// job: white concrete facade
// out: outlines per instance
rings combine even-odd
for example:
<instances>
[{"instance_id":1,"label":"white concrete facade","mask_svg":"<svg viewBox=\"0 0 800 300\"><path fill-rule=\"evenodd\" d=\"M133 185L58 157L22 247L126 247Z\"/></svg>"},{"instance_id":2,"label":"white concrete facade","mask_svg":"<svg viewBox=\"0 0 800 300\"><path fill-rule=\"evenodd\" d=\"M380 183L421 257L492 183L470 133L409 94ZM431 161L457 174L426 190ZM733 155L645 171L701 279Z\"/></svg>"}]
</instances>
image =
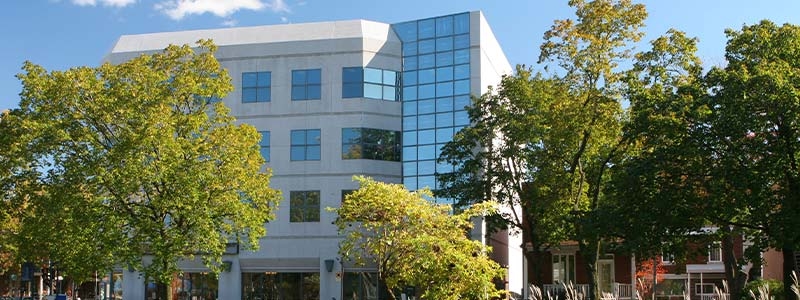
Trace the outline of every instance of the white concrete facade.
<instances>
[{"instance_id":1,"label":"white concrete facade","mask_svg":"<svg viewBox=\"0 0 800 300\"><path fill-rule=\"evenodd\" d=\"M241 251L223 258L232 264L230 270L219 274L218 299L243 299L242 283L243 273L296 272L319 273L319 299L345 299L340 272L349 272L349 265L340 263L338 244L341 239L332 223L336 217L324 208L340 206L342 191L356 189L352 175L363 174L385 182L402 183L404 172L401 161L342 159L342 128L370 128L402 132L402 102L359 98L342 98L343 67L366 67L403 72L402 42L390 24L359 20L144 34L121 37L106 58L108 62L119 63L142 53L158 51L171 44L192 44L200 39L212 39L219 47L216 57L231 76L234 90L223 100L238 121L251 124L261 131L270 131L270 161L266 166L272 170L271 187L282 191L284 198L274 220L267 224L267 236L260 240L260 251ZM469 16L470 38L470 94L477 95L487 91L487 86L497 84L503 74L510 74L512 70L481 12L470 12ZM321 157L315 161L290 161L290 131L300 129L319 129L321 133ZM289 222L289 191L320 191L320 222ZM321 96L319 100L291 101L292 70L321 69ZM271 72L271 102L242 103L242 72ZM505 251L509 272L509 290L517 291L522 289L522 256L519 238L511 236L505 248L495 246L494 251ZM145 300L145 282L140 273L124 270L123 278L124 300ZM181 267L187 272L205 272L202 266L187 262ZM325 260L334 260L333 270L327 271Z\"/></svg>"}]
</instances>

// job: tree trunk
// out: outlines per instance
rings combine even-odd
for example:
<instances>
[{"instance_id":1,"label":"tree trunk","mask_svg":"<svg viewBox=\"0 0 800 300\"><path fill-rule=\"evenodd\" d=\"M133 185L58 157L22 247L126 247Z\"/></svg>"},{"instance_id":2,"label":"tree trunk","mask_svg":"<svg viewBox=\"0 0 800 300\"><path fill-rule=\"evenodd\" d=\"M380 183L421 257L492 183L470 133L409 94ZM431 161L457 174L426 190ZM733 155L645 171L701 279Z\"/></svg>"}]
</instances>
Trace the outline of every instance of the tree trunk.
<instances>
[{"instance_id":1,"label":"tree trunk","mask_svg":"<svg viewBox=\"0 0 800 300\"><path fill-rule=\"evenodd\" d=\"M800 300L797 295L792 291L792 287L795 283L792 277L793 272L796 268L796 263L794 255L793 245L786 244L781 249L783 257L783 270L784 292L786 300Z\"/></svg>"},{"instance_id":2,"label":"tree trunk","mask_svg":"<svg viewBox=\"0 0 800 300\"><path fill-rule=\"evenodd\" d=\"M599 289L597 277L598 276L597 269L597 263L600 251L599 241L591 241L587 242L581 241L579 244L579 249L585 261L585 264L587 275L589 289L588 290L589 295L586 295L586 299L597 300L600 293L598 291Z\"/></svg>"},{"instance_id":3,"label":"tree trunk","mask_svg":"<svg viewBox=\"0 0 800 300\"><path fill-rule=\"evenodd\" d=\"M735 230L729 226L721 226L720 229L723 233L721 246L722 252L722 258L724 266L724 271L726 280L729 284L730 299L733 300L741 300L743 290L747 280L747 274L739 268L739 261L735 254L734 249L735 245L734 241L737 230Z\"/></svg>"}]
</instances>

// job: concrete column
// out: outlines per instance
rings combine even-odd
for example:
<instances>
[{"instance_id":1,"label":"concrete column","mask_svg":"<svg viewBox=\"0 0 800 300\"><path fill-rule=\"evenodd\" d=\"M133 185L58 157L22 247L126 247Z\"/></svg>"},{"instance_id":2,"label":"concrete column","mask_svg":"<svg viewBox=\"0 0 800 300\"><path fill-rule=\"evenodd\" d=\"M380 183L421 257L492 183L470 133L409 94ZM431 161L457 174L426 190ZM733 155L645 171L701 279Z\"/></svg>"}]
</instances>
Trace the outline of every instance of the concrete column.
<instances>
[{"instance_id":1,"label":"concrete column","mask_svg":"<svg viewBox=\"0 0 800 300\"><path fill-rule=\"evenodd\" d=\"M145 280L143 275L137 271L133 270L123 269L123 285L122 283L123 290L123 296L125 300L145 300Z\"/></svg>"},{"instance_id":2,"label":"concrete column","mask_svg":"<svg viewBox=\"0 0 800 300\"><path fill-rule=\"evenodd\" d=\"M329 300L341 300L342 290L342 277L343 279L341 260L335 257L320 257L320 266L319 270L320 274L320 299ZM328 272L325 260L333 260L333 265L332 270Z\"/></svg>"},{"instance_id":3,"label":"concrete column","mask_svg":"<svg viewBox=\"0 0 800 300\"><path fill-rule=\"evenodd\" d=\"M240 264L238 259L234 258L229 259L223 258L223 262L230 262L231 266L229 271L223 270L219 275L219 282L218 299L242 299L242 274Z\"/></svg>"}]
</instances>

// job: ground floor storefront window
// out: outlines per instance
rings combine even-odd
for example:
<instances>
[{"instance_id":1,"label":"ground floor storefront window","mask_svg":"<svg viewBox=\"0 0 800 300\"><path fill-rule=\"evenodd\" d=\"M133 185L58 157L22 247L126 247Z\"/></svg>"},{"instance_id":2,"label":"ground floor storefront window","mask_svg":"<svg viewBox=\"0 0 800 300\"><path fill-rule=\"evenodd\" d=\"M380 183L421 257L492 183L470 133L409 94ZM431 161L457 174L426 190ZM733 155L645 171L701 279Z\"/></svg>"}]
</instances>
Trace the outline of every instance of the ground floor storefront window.
<instances>
[{"instance_id":1,"label":"ground floor storefront window","mask_svg":"<svg viewBox=\"0 0 800 300\"><path fill-rule=\"evenodd\" d=\"M389 299L389 295L383 283L379 281L377 273L371 272L344 272L343 293L343 299L348 300L370 300Z\"/></svg>"},{"instance_id":2,"label":"ground floor storefront window","mask_svg":"<svg viewBox=\"0 0 800 300\"><path fill-rule=\"evenodd\" d=\"M150 300L160 299L159 296L169 293L172 295L171 299L178 300L212 300L217 299L218 291L218 280L216 276L210 273L202 272L200 273L183 273L175 276L169 285L152 282L149 282L146 287L145 299Z\"/></svg>"},{"instance_id":3,"label":"ground floor storefront window","mask_svg":"<svg viewBox=\"0 0 800 300\"><path fill-rule=\"evenodd\" d=\"M260 273L242 273L242 299L247 300L319 300L319 288L320 282L319 273L281 272L262 272Z\"/></svg>"}]
</instances>

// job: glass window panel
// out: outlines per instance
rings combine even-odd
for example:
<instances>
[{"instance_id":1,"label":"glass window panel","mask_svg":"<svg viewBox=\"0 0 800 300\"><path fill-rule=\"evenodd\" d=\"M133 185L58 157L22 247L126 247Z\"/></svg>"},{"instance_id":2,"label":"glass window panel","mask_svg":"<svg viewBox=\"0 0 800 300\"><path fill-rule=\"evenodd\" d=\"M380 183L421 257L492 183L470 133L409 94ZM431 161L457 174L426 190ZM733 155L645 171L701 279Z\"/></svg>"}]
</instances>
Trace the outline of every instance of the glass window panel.
<instances>
[{"instance_id":1,"label":"glass window panel","mask_svg":"<svg viewBox=\"0 0 800 300\"><path fill-rule=\"evenodd\" d=\"M436 88L434 84L428 84L426 85L422 85L418 86L418 99L434 98L435 96L435 92Z\"/></svg>"},{"instance_id":2,"label":"glass window panel","mask_svg":"<svg viewBox=\"0 0 800 300\"><path fill-rule=\"evenodd\" d=\"M454 85L454 93L457 94L469 94L470 92L470 83L468 79L464 80L456 81Z\"/></svg>"},{"instance_id":3,"label":"glass window panel","mask_svg":"<svg viewBox=\"0 0 800 300\"><path fill-rule=\"evenodd\" d=\"M431 83L435 82L435 69L425 69L427 70L422 70L418 71L419 80L419 84L424 84Z\"/></svg>"},{"instance_id":4,"label":"glass window panel","mask_svg":"<svg viewBox=\"0 0 800 300\"><path fill-rule=\"evenodd\" d=\"M413 146L411 147L404 147L403 150L403 160L406 161L413 161L417 159L417 147Z\"/></svg>"},{"instance_id":5,"label":"glass window panel","mask_svg":"<svg viewBox=\"0 0 800 300\"><path fill-rule=\"evenodd\" d=\"M361 135L361 133L360 128L343 128L342 131L342 143L352 144L353 143L357 143L358 139Z\"/></svg>"},{"instance_id":6,"label":"glass window panel","mask_svg":"<svg viewBox=\"0 0 800 300\"><path fill-rule=\"evenodd\" d=\"M454 64L464 64L469 63L469 49L460 49L462 50L457 50L453 52L454 54Z\"/></svg>"},{"instance_id":7,"label":"glass window panel","mask_svg":"<svg viewBox=\"0 0 800 300\"><path fill-rule=\"evenodd\" d=\"M417 56L413 56L409 57L404 57L403 60L403 69L406 70L413 70L417 69L417 62L418 60Z\"/></svg>"},{"instance_id":8,"label":"glass window panel","mask_svg":"<svg viewBox=\"0 0 800 300\"><path fill-rule=\"evenodd\" d=\"M410 116L408 117L403 117L403 130L413 130L417 129L417 117L415 116Z\"/></svg>"},{"instance_id":9,"label":"glass window panel","mask_svg":"<svg viewBox=\"0 0 800 300\"><path fill-rule=\"evenodd\" d=\"M383 70L383 84L388 85L394 86L397 85L397 72L389 70Z\"/></svg>"},{"instance_id":10,"label":"glass window panel","mask_svg":"<svg viewBox=\"0 0 800 300\"><path fill-rule=\"evenodd\" d=\"M402 41L406 42L408 41L412 41L417 39L417 25L415 21L410 21L412 22L407 22L394 25L395 30Z\"/></svg>"},{"instance_id":11,"label":"glass window panel","mask_svg":"<svg viewBox=\"0 0 800 300\"><path fill-rule=\"evenodd\" d=\"M417 55L417 51L418 43L416 42L404 42L402 48L402 52L403 56L410 56Z\"/></svg>"},{"instance_id":12,"label":"glass window panel","mask_svg":"<svg viewBox=\"0 0 800 300\"><path fill-rule=\"evenodd\" d=\"M306 135L306 143L310 145L314 145L314 144L318 145L321 144L321 131L319 130L307 130Z\"/></svg>"},{"instance_id":13,"label":"glass window panel","mask_svg":"<svg viewBox=\"0 0 800 300\"><path fill-rule=\"evenodd\" d=\"M413 101L409 101L407 102L403 102L403 114L404 116L415 115L417 114L417 102Z\"/></svg>"},{"instance_id":14,"label":"glass window panel","mask_svg":"<svg viewBox=\"0 0 800 300\"><path fill-rule=\"evenodd\" d=\"M436 101L436 110L439 112L449 112L453 110L453 97L447 97L443 98L437 98Z\"/></svg>"},{"instance_id":15,"label":"glass window panel","mask_svg":"<svg viewBox=\"0 0 800 300\"><path fill-rule=\"evenodd\" d=\"M395 87L391 86L383 86L383 98L381 99L385 100L396 101L397 99L397 91Z\"/></svg>"},{"instance_id":16,"label":"glass window panel","mask_svg":"<svg viewBox=\"0 0 800 300\"><path fill-rule=\"evenodd\" d=\"M435 100L431 99L429 100L422 100L418 101L418 113L421 114L425 114L434 113L435 111Z\"/></svg>"},{"instance_id":17,"label":"glass window panel","mask_svg":"<svg viewBox=\"0 0 800 300\"><path fill-rule=\"evenodd\" d=\"M243 88L242 91L242 102L245 103L249 103L256 102L257 100L257 90L254 88Z\"/></svg>"},{"instance_id":18,"label":"glass window panel","mask_svg":"<svg viewBox=\"0 0 800 300\"><path fill-rule=\"evenodd\" d=\"M307 77L306 79L308 84L321 84L321 70L319 69L316 69L312 70L307 70Z\"/></svg>"},{"instance_id":19,"label":"glass window panel","mask_svg":"<svg viewBox=\"0 0 800 300\"><path fill-rule=\"evenodd\" d=\"M305 160L305 148L303 147L291 147L290 156L291 160L294 161L298 161Z\"/></svg>"},{"instance_id":20,"label":"glass window panel","mask_svg":"<svg viewBox=\"0 0 800 300\"><path fill-rule=\"evenodd\" d=\"M306 136L306 131L304 130L292 130L290 135L291 139L291 145L301 145L305 144Z\"/></svg>"},{"instance_id":21,"label":"glass window panel","mask_svg":"<svg viewBox=\"0 0 800 300\"><path fill-rule=\"evenodd\" d=\"M440 82L443 81L452 81L453 79L453 67L440 67L436 69L436 80Z\"/></svg>"},{"instance_id":22,"label":"glass window panel","mask_svg":"<svg viewBox=\"0 0 800 300\"><path fill-rule=\"evenodd\" d=\"M443 163L437 163L436 166L436 172L441 174L442 173L450 173L454 171L454 169L453 165L451 165L445 162L441 162Z\"/></svg>"},{"instance_id":23,"label":"glass window panel","mask_svg":"<svg viewBox=\"0 0 800 300\"><path fill-rule=\"evenodd\" d=\"M405 71L407 72L403 72L403 84L406 85L415 85L418 83L417 78L417 72L415 71Z\"/></svg>"},{"instance_id":24,"label":"glass window panel","mask_svg":"<svg viewBox=\"0 0 800 300\"><path fill-rule=\"evenodd\" d=\"M403 168L403 172L406 174L417 174L417 162L415 161L413 162L405 162L402 164Z\"/></svg>"},{"instance_id":25,"label":"glass window panel","mask_svg":"<svg viewBox=\"0 0 800 300\"><path fill-rule=\"evenodd\" d=\"M432 114L428 115L420 115L418 118L418 128L423 129L434 128L435 126L435 116Z\"/></svg>"},{"instance_id":26,"label":"glass window panel","mask_svg":"<svg viewBox=\"0 0 800 300\"><path fill-rule=\"evenodd\" d=\"M363 97L363 88L361 83L344 83L342 89L342 98L352 98Z\"/></svg>"},{"instance_id":27,"label":"glass window panel","mask_svg":"<svg viewBox=\"0 0 800 300\"><path fill-rule=\"evenodd\" d=\"M381 84L382 82L382 70L378 69L370 68L365 68L364 71L364 80L365 82Z\"/></svg>"},{"instance_id":28,"label":"glass window panel","mask_svg":"<svg viewBox=\"0 0 800 300\"><path fill-rule=\"evenodd\" d=\"M437 38L436 41L436 51L438 52L449 51L453 49L453 37L447 36L449 37L445 37Z\"/></svg>"},{"instance_id":29,"label":"glass window panel","mask_svg":"<svg viewBox=\"0 0 800 300\"><path fill-rule=\"evenodd\" d=\"M320 160L321 148L320 146L308 146L307 149L307 154L306 160Z\"/></svg>"},{"instance_id":30,"label":"glass window panel","mask_svg":"<svg viewBox=\"0 0 800 300\"><path fill-rule=\"evenodd\" d=\"M271 86L271 73L269 72L258 72L257 75L257 85L261 87Z\"/></svg>"},{"instance_id":31,"label":"glass window panel","mask_svg":"<svg viewBox=\"0 0 800 300\"><path fill-rule=\"evenodd\" d=\"M407 176L409 177L404 177L403 182L403 183L408 190L412 191L417 190L417 177L415 176Z\"/></svg>"},{"instance_id":32,"label":"glass window panel","mask_svg":"<svg viewBox=\"0 0 800 300\"><path fill-rule=\"evenodd\" d=\"M426 55L420 55L418 58L418 68L420 69L433 68L435 65L435 55L433 54L428 54Z\"/></svg>"},{"instance_id":33,"label":"glass window panel","mask_svg":"<svg viewBox=\"0 0 800 300\"><path fill-rule=\"evenodd\" d=\"M418 179L418 184L420 188L424 188L427 187L431 189L435 189L436 188L435 181L435 176L419 176Z\"/></svg>"},{"instance_id":34,"label":"glass window panel","mask_svg":"<svg viewBox=\"0 0 800 300\"><path fill-rule=\"evenodd\" d=\"M312 100L316 100L321 99L321 86L317 84L315 85L308 85L307 88L307 98L305 99Z\"/></svg>"},{"instance_id":35,"label":"glass window panel","mask_svg":"<svg viewBox=\"0 0 800 300\"><path fill-rule=\"evenodd\" d=\"M301 100L306 99L306 87L304 86L294 86L296 87L292 87L292 100Z\"/></svg>"},{"instance_id":36,"label":"glass window panel","mask_svg":"<svg viewBox=\"0 0 800 300\"><path fill-rule=\"evenodd\" d=\"M470 124L468 115L466 111L456 111L454 114L454 123L456 126L460 126L464 125L465 126Z\"/></svg>"},{"instance_id":37,"label":"glass window panel","mask_svg":"<svg viewBox=\"0 0 800 300\"><path fill-rule=\"evenodd\" d=\"M462 95L458 96L455 96L455 98L454 109L458 110L462 110L466 107L471 106L471 99L469 95Z\"/></svg>"},{"instance_id":38,"label":"glass window panel","mask_svg":"<svg viewBox=\"0 0 800 300\"><path fill-rule=\"evenodd\" d=\"M462 65L458 65L454 67L454 77L456 80L469 78L469 73L470 71L469 64L464 64Z\"/></svg>"},{"instance_id":39,"label":"glass window panel","mask_svg":"<svg viewBox=\"0 0 800 300\"><path fill-rule=\"evenodd\" d=\"M435 36L435 20L433 19L425 19L427 20L422 20L418 21L418 38L420 39L431 38Z\"/></svg>"},{"instance_id":40,"label":"glass window panel","mask_svg":"<svg viewBox=\"0 0 800 300\"><path fill-rule=\"evenodd\" d=\"M253 72L244 72L246 73L242 73L242 86L245 87L252 87L257 85L257 73Z\"/></svg>"},{"instance_id":41,"label":"glass window panel","mask_svg":"<svg viewBox=\"0 0 800 300\"><path fill-rule=\"evenodd\" d=\"M428 40L423 40L418 42L418 53L421 54L425 54L432 53L436 51L436 42L433 38Z\"/></svg>"},{"instance_id":42,"label":"glass window panel","mask_svg":"<svg viewBox=\"0 0 800 300\"><path fill-rule=\"evenodd\" d=\"M419 131L418 142L418 144L434 144L435 142L435 130L430 129L432 130L423 130Z\"/></svg>"},{"instance_id":43,"label":"glass window panel","mask_svg":"<svg viewBox=\"0 0 800 300\"><path fill-rule=\"evenodd\" d=\"M454 43L453 41L454 49L457 49L468 48L470 44L469 34L464 34L462 35L458 35L454 37Z\"/></svg>"},{"instance_id":44,"label":"glass window panel","mask_svg":"<svg viewBox=\"0 0 800 300\"><path fill-rule=\"evenodd\" d=\"M271 91L270 87L261 87L257 89L257 101L262 102L268 102L271 100L271 96L270 91Z\"/></svg>"},{"instance_id":45,"label":"glass window panel","mask_svg":"<svg viewBox=\"0 0 800 300\"><path fill-rule=\"evenodd\" d=\"M455 15L454 18L454 33L457 34L468 33L469 31L469 13L465 13L463 14Z\"/></svg>"},{"instance_id":46,"label":"glass window panel","mask_svg":"<svg viewBox=\"0 0 800 300\"><path fill-rule=\"evenodd\" d=\"M270 138L271 136L270 131L260 131L261 137L261 139L259 145L264 146L270 146Z\"/></svg>"},{"instance_id":47,"label":"glass window panel","mask_svg":"<svg viewBox=\"0 0 800 300\"><path fill-rule=\"evenodd\" d=\"M435 159L439 156L436 156L436 150L435 145L427 145L423 146L419 146L417 158L421 160L426 160Z\"/></svg>"},{"instance_id":48,"label":"glass window panel","mask_svg":"<svg viewBox=\"0 0 800 300\"><path fill-rule=\"evenodd\" d=\"M403 144L408 145L418 144L417 143L417 131L406 131L404 132L403 133Z\"/></svg>"},{"instance_id":49,"label":"glass window panel","mask_svg":"<svg viewBox=\"0 0 800 300\"><path fill-rule=\"evenodd\" d=\"M306 74L305 70L293 70L292 73L292 83L293 85L298 84L303 84L307 83L306 80Z\"/></svg>"},{"instance_id":50,"label":"glass window panel","mask_svg":"<svg viewBox=\"0 0 800 300\"><path fill-rule=\"evenodd\" d=\"M444 113L438 113L436 116L436 126L439 127L446 127L453 126L453 114L450 112L446 112Z\"/></svg>"},{"instance_id":51,"label":"glass window panel","mask_svg":"<svg viewBox=\"0 0 800 300\"><path fill-rule=\"evenodd\" d=\"M363 80L363 68L359 67L346 67L348 68L343 68L343 82L348 83L361 83Z\"/></svg>"},{"instance_id":52,"label":"glass window panel","mask_svg":"<svg viewBox=\"0 0 800 300\"><path fill-rule=\"evenodd\" d=\"M436 55L436 66L439 67L445 66L449 66L453 64L453 52L451 51L446 51L448 52L444 52L438 53Z\"/></svg>"},{"instance_id":53,"label":"glass window panel","mask_svg":"<svg viewBox=\"0 0 800 300\"><path fill-rule=\"evenodd\" d=\"M436 36L452 35L453 33L453 25L454 27L453 21L454 23L453 18L452 16L447 16L443 17L440 17L436 19Z\"/></svg>"},{"instance_id":54,"label":"glass window panel","mask_svg":"<svg viewBox=\"0 0 800 300\"><path fill-rule=\"evenodd\" d=\"M403 88L403 94L402 92L403 100L406 101L412 101L417 99L417 86L407 86Z\"/></svg>"},{"instance_id":55,"label":"glass window panel","mask_svg":"<svg viewBox=\"0 0 800 300\"><path fill-rule=\"evenodd\" d=\"M441 156L442 148L447 144L441 143L443 144L437 144L435 149L435 157L437 158Z\"/></svg>"},{"instance_id":56,"label":"glass window panel","mask_svg":"<svg viewBox=\"0 0 800 300\"><path fill-rule=\"evenodd\" d=\"M375 84L365 83L364 86L364 97L369 98L377 99L381 99L383 93L381 85Z\"/></svg>"},{"instance_id":57,"label":"glass window panel","mask_svg":"<svg viewBox=\"0 0 800 300\"><path fill-rule=\"evenodd\" d=\"M435 173L435 161L433 160L427 160L425 161L419 161L418 164L418 174L421 175L431 175Z\"/></svg>"},{"instance_id":58,"label":"glass window panel","mask_svg":"<svg viewBox=\"0 0 800 300\"><path fill-rule=\"evenodd\" d=\"M453 136L453 128L440 128L436 130L436 142L439 143L446 143L451 141ZM452 121L452 116L451 119Z\"/></svg>"},{"instance_id":59,"label":"glass window panel","mask_svg":"<svg viewBox=\"0 0 800 300\"><path fill-rule=\"evenodd\" d=\"M453 82L440 82L442 83L437 83L436 88L436 96L438 97L451 96L453 95Z\"/></svg>"}]
</instances>

